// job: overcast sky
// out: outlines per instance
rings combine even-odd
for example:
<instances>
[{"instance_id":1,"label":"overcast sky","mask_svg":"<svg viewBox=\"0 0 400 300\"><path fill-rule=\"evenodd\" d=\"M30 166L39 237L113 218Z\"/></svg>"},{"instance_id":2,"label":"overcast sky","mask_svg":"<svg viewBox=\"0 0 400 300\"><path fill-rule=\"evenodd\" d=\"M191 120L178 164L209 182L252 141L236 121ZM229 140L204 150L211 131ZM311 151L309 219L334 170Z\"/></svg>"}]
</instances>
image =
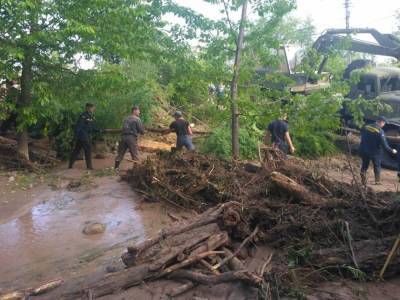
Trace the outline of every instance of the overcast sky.
<instances>
[{"instance_id":1,"label":"overcast sky","mask_svg":"<svg viewBox=\"0 0 400 300\"><path fill-rule=\"evenodd\" d=\"M372 27L384 33L392 32L396 29L395 16L396 9L400 9L400 0L350 0L351 4L351 10L350 23L351 27ZM292 14L297 17L305 18L308 16L312 18L317 29L318 34L328 28L341 28L345 27L345 17L344 0L297 0L297 9ZM201 0L176 0L180 5L187 6L209 18L216 19L221 17L219 10L214 5L208 4Z\"/></svg>"}]
</instances>

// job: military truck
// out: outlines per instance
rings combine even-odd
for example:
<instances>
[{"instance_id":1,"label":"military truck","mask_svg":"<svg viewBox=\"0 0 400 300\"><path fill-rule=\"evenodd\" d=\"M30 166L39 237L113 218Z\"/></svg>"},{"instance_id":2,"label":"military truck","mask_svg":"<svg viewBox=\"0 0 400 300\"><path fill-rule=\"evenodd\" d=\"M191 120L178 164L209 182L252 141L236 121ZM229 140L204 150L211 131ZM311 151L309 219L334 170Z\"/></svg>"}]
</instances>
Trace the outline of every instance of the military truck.
<instances>
[{"instance_id":1,"label":"military truck","mask_svg":"<svg viewBox=\"0 0 400 300\"><path fill-rule=\"evenodd\" d=\"M383 128L392 147L400 148L400 68L392 67L376 67L373 62L369 60L358 59L349 64L343 74L343 79L349 79L355 74L359 79L357 83L352 85L350 93L346 96L351 99L356 99L360 96L368 100L379 98L384 103L390 105L392 111L384 114L388 119L387 125ZM318 38L314 44L314 48L319 52L324 53L324 57L318 71L320 74L323 70L329 57L330 49L335 48L336 49L347 44L347 50L357 52L391 57L400 60L400 40L391 34L383 34L374 29L364 28L357 29L332 29L328 30ZM397 168L397 161L395 157L389 154L385 153L383 163L386 167ZM368 42L356 39L351 36L355 34L368 34L374 38L376 42ZM351 127L351 116L344 108L343 113L343 118L347 125ZM365 122L374 122L377 116L365 114Z\"/></svg>"}]
</instances>

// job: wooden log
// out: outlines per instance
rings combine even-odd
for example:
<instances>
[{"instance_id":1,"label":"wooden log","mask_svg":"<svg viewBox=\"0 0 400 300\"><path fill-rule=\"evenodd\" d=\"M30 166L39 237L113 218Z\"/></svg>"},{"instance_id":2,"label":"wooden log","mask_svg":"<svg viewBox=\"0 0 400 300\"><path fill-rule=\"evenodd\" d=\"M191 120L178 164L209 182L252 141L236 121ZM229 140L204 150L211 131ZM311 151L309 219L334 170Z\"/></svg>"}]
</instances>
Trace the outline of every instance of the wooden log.
<instances>
[{"instance_id":1,"label":"wooden log","mask_svg":"<svg viewBox=\"0 0 400 300\"><path fill-rule=\"evenodd\" d=\"M238 281L242 281L251 285L258 286L259 283L255 281L249 276L248 271L234 271L222 273L219 275L207 275L197 272L186 270L177 270L170 275L169 278L178 279L183 279L192 281L200 284L211 285L216 285L221 283Z\"/></svg>"},{"instance_id":2,"label":"wooden log","mask_svg":"<svg viewBox=\"0 0 400 300\"><path fill-rule=\"evenodd\" d=\"M216 222L220 218L223 211L228 208L232 206L241 206L241 204L232 200L231 202L227 202L216 207L209 209L200 215L196 217L194 221L189 223L185 222L181 222L168 229L164 230L159 233L157 237L149 239L140 244L136 246L128 246L128 252L133 258L137 257L145 250L153 246L158 243L165 238L183 233L205 225Z\"/></svg>"},{"instance_id":3,"label":"wooden log","mask_svg":"<svg viewBox=\"0 0 400 300\"><path fill-rule=\"evenodd\" d=\"M192 282L188 281L190 282L188 282L177 287L172 289L165 294L170 297L175 297L185 293L186 292L190 290L195 287L196 287L196 284Z\"/></svg>"},{"instance_id":4,"label":"wooden log","mask_svg":"<svg viewBox=\"0 0 400 300\"><path fill-rule=\"evenodd\" d=\"M189 252L189 250L198 244L202 242L211 236L218 235L219 229L218 224L213 223L197 228L182 238L186 238L183 243L176 246L169 246L174 243L170 241L166 241L166 245L163 250L157 255L159 258L155 260L150 266L150 270L154 271L159 269L174 259L178 260L177 256L181 254L185 257L184 252ZM181 236L175 236L174 238L178 238ZM180 260L183 261L184 259Z\"/></svg>"},{"instance_id":5,"label":"wooden log","mask_svg":"<svg viewBox=\"0 0 400 300\"><path fill-rule=\"evenodd\" d=\"M234 271L244 270L245 268L245 266L243 262L238 258L234 256L232 251L225 247L224 247L221 249L225 252L224 256L227 257L232 256L228 263L229 268Z\"/></svg>"},{"instance_id":6,"label":"wooden log","mask_svg":"<svg viewBox=\"0 0 400 300\"><path fill-rule=\"evenodd\" d=\"M195 256L190 257L182 262L178 263L167 268L162 271L157 277L160 277L165 276L177 270L192 264L201 260L206 257L218 254L223 254L223 251L209 251L202 253L198 254Z\"/></svg>"},{"instance_id":7,"label":"wooden log","mask_svg":"<svg viewBox=\"0 0 400 300\"><path fill-rule=\"evenodd\" d=\"M289 193L295 197L299 200L311 205L320 205L325 204L328 202L317 194L310 191L305 187L299 184L294 180L279 172L275 171L271 173L271 179L274 184L278 187L284 190Z\"/></svg>"},{"instance_id":8,"label":"wooden log","mask_svg":"<svg viewBox=\"0 0 400 300\"><path fill-rule=\"evenodd\" d=\"M154 273L150 272L148 263L142 265L130 268L98 278L93 278L94 282L91 283L87 283L88 277L82 278L75 278L65 283L62 287L49 292L43 295L35 296L35 299L46 300L83 299L87 299L87 291L90 291L94 299L121 291L142 283L146 279L154 278Z\"/></svg>"},{"instance_id":9,"label":"wooden log","mask_svg":"<svg viewBox=\"0 0 400 300\"><path fill-rule=\"evenodd\" d=\"M229 241L229 237L226 231L210 236L207 241L195 249L190 253L190 257L192 257L204 252L214 250L228 243Z\"/></svg>"},{"instance_id":10,"label":"wooden log","mask_svg":"<svg viewBox=\"0 0 400 300\"><path fill-rule=\"evenodd\" d=\"M229 227L233 227L237 225L240 221L240 215L236 210L232 208L229 208L225 210L223 214L223 221L225 226Z\"/></svg>"},{"instance_id":11,"label":"wooden log","mask_svg":"<svg viewBox=\"0 0 400 300\"><path fill-rule=\"evenodd\" d=\"M224 264L237 255L244 246L256 236L259 230L259 228L260 227L256 226L252 233L245 239L235 251L235 252L228 256L223 259L223 260L213 267L215 269L217 269Z\"/></svg>"},{"instance_id":12,"label":"wooden log","mask_svg":"<svg viewBox=\"0 0 400 300\"><path fill-rule=\"evenodd\" d=\"M56 279L58 280L53 280L43 284L35 288L28 290L28 294L31 295L36 296L42 294L43 294L57 288L58 287L65 281L61 279Z\"/></svg>"},{"instance_id":13,"label":"wooden log","mask_svg":"<svg viewBox=\"0 0 400 300\"><path fill-rule=\"evenodd\" d=\"M137 246L128 246L128 251L133 257L137 257L139 255L145 250L158 243L162 240L170 236L177 235L193 229L199 227L215 222L219 217L219 215L214 215L206 216L200 215L202 216L192 223L185 224L187 223L179 223L173 227L166 230L160 232L156 238L149 239L145 241Z\"/></svg>"},{"instance_id":14,"label":"wooden log","mask_svg":"<svg viewBox=\"0 0 400 300\"><path fill-rule=\"evenodd\" d=\"M202 259L201 261L200 259L200 262L204 267L215 275L220 275L220 272L217 270L213 269L213 266L206 261L207 260Z\"/></svg>"},{"instance_id":15,"label":"wooden log","mask_svg":"<svg viewBox=\"0 0 400 300\"><path fill-rule=\"evenodd\" d=\"M157 270L165 265L169 262L176 259L181 254L185 256L184 253L189 253L192 248L202 244L209 237L220 232L219 226L215 223L211 223L180 234L168 237L161 243L156 244L143 251L140 256L136 257L127 252L121 256L123 263L128 267L145 262L151 262L150 270Z\"/></svg>"}]
</instances>

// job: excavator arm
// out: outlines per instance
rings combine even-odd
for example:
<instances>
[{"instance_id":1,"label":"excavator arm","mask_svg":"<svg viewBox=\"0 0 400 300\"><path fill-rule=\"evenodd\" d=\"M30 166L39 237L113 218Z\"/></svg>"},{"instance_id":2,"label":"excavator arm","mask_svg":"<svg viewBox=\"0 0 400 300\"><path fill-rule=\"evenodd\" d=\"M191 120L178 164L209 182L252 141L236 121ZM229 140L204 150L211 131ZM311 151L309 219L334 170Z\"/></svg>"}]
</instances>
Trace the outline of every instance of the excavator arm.
<instances>
[{"instance_id":1,"label":"excavator arm","mask_svg":"<svg viewBox=\"0 0 400 300\"><path fill-rule=\"evenodd\" d=\"M325 54L325 56L319 68L318 73L322 72L327 61L329 53L331 49L340 49L341 47L349 45L346 50L363 53L392 57L400 61L400 40L391 34L383 34L375 29L369 28L355 28L353 29L328 29L315 41L313 48L319 52ZM360 40L350 37L355 34L370 34L375 39L376 43L374 43Z\"/></svg>"}]
</instances>

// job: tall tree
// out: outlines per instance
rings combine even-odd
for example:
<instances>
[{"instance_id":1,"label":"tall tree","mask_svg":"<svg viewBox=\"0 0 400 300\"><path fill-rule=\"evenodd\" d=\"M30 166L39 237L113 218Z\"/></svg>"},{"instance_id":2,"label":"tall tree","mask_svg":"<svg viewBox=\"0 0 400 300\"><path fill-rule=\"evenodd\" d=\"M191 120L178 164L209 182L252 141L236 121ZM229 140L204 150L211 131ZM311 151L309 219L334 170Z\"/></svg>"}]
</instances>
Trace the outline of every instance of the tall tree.
<instances>
[{"instance_id":1,"label":"tall tree","mask_svg":"<svg viewBox=\"0 0 400 300\"><path fill-rule=\"evenodd\" d=\"M239 31L236 48L234 65L233 70L233 77L231 83L231 98L232 120L232 155L233 159L239 159L239 116L237 102L237 98L238 80L240 68L240 62L243 45L244 39L244 31L245 25L247 18L247 14L248 0L245 0L242 6L242 10L240 22Z\"/></svg>"},{"instance_id":2,"label":"tall tree","mask_svg":"<svg viewBox=\"0 0 400 300\"><path fill-rule=\"evenodd\" d=\"M233 59L234 61L230 83L231 89L230 99L231 103L231 115L232 123L231 127L232 133L232 158L236 160L239 156L239 117L240 113L238 109L237 101L238 97L238 83L240 79L240 70L242 53L247 48L255 45L257 43L247 43L245 37L245 30L248 26L247 17L248 13L256 14L260 17L265 19L267 23L270 22L276 25L282 18L285 15L295 7L295 0L205 0L208 2L220 5L225 16L216 29L222 33L218 35L211 41L210 45L221 52L220 57L225 60L224 63ZM241 10L241 16L239 20L235 22L231 15L239 10ZM233 42L235 50L231 48ZM256 51L261 49L249 49Z\"/></svg>"},{"instance_id":3,"label":"tall tree","mask_svg":"<svg viewBox=\"0 0 400 300\"><path fill-rule=\"evenodd\" d=\"M145 56L149 44L156 44L157 30L161 14L161 1L115 0L111 1L103 0L88 1L74 0L6 0L1 2L0 11L0 78L20 78L21 84L21 92L17 102L18 152L21 157L29 159L27 127L37 122L37 115L33 114L32 110L35 105L45 106L50 97L33 98L47 78L56 72L70 72L78 54L90 59L94 57L115 62L126 56Z\"/></svg>"}]
</instances>

